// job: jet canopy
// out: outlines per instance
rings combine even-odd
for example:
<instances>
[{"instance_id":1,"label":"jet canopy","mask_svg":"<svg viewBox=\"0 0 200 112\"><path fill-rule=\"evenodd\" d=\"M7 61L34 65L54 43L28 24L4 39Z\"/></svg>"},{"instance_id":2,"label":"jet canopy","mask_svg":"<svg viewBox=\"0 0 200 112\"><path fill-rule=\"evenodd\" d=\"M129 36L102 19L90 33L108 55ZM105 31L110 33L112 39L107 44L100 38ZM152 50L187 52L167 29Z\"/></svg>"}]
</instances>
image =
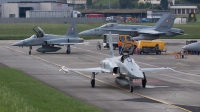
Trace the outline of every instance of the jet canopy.
<instances>
[{"instance_id":1,"label":"jet canopy","mask_svg":"<svg viewBox=\"0 0 200 112\"><path fill-rule=\"evenodd\" d=\"M105 24L99 27L102 28L110 28L114 27L118 25L117 23L109 23Z\"/></svg>"},{"instance_id":2,"label":"jet canopy","mask_svg":"<svg viewBox=\"0 0 200 112\"><path fill-rule=\"evenodd\" d=\"M45 33L44 32L40 27L36 26L33 28L34 33L35 31L36 33L37 38L39 38L43 37Z\"/></svg>"}]
</instances>

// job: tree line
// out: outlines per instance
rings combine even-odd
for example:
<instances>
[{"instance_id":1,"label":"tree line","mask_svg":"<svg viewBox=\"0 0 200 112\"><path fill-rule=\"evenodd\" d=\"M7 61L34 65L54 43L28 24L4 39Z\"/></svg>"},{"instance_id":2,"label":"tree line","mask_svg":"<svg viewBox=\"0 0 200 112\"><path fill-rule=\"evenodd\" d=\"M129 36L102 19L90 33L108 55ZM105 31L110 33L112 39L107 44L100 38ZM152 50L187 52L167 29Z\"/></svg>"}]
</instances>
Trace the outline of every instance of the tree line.
<instances>
[{"instance_id":1,"label":"tree line","mask_svg":"<svg viewBox=\"0 0 200 112\"><path fill-rule=\"evenodd\" d=\"M86 1L87 7L87 8L92 9L108 9L109 7L112 9L151 9L164 10L168 10L168 0L161 0L161 4L159 5L154 5L149 2L150 3L138 3L138 0L117 0L119 1L111 4L110 5L110 6L107 4L100 4L94 5L92 2L92 0L88 0ZM175 4L181 4L190 3L197 4L195 3L200 3L200 0L175 0ZM172 6L172 3L171 4Z\"/></svg>"}]
</instances>

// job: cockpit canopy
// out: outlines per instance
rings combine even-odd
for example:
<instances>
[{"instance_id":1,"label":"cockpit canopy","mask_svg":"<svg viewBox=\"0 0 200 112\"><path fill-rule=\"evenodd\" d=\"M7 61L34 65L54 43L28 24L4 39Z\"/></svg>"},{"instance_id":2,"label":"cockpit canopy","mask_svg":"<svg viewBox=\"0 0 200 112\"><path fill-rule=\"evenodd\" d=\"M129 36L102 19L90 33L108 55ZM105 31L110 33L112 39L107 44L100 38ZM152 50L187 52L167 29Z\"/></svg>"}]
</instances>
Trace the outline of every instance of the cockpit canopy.
<instances>
[{"instance_id":1,"label":"cockpit canopy","mask_svg":"<svg viewBox=\"0 0 200 112\"><path fill-rule=\"evenodd\" d=\"M102 28L110 28L114 27L118 25L117 23L109 23L105 24L99 27Z\"/></svg>"},{"instance_id":2,"label":"cockpit canopy","mask_svg":"<svg viewBox=\"0 0 200 112\"><path fill-rule=\"evenodd\" d=\"M43 37L45 33L40 27L36 26L32 29L36 32L36 33L37 38L39 38Z\"/></svg>"}]
</instances>

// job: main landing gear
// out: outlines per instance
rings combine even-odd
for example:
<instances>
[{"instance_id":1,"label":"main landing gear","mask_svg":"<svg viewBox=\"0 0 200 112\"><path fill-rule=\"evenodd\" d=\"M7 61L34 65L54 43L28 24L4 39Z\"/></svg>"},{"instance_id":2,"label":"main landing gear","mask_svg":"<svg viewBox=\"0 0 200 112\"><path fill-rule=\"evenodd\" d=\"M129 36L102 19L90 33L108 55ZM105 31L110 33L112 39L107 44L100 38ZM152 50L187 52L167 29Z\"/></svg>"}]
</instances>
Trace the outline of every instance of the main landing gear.
<instances>
[{"instance_id":1,"label":"main landing gear","mask_svg":"<svg viewBox=\"0 0 200 112\"><path fill-rule=\"evenodd\" d=\"M144 72L143 71L144 78L142 80L142 87L145 88L146 86L147 80ZM131 78L129 78L130 91L132 94L133 90L133 79Z\"/></svg>"},{"instance_id":2,"label":"main landing gear","mask_svg":"<svg viewBox=\"0 0 200 112\"><path fill-rule=\"evenodd\" d=\"M94 88L95 86L95 75L97 75L97 73L93 72L92 71L91 80L91 87Z\"/></svg>"},{"instance_id":3,"label":"main landing gear","mask_svg":"<svg viewBox=\"0 0 200 112\"><path fill-rule=\"evenodd\" d=\"M70 54L71 52L71 50L70 45L67 45L67 47L66 54Z\"/></svg>"},{"instance_id":4,"label":"main landing gear","mask_svg":"<svg viewBox=\"0 0 200 112\"><path fill-rule=\"evenodd\" d=\"M142 85L144 89L146 86L147 80L144 72L143 71L144 79L142 79Z\"/></svg>"},{"instance_id":5,"label":"main landing gear","mask_svg":"<svg viewBox=\"0 0 200 112\"><path fill-rule=\"evenodd\" d=\"M29 46L29 55L31 55L32 46Z\"/></svg>"}]
</instances>

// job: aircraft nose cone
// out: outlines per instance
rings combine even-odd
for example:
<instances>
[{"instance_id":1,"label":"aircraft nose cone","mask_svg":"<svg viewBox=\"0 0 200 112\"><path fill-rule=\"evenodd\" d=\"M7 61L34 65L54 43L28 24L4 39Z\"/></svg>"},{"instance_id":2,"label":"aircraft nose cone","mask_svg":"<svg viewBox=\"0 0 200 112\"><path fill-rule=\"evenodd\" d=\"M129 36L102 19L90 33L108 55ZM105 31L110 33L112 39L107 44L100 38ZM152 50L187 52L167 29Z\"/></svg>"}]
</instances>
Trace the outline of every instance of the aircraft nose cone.
<instances>
[{"instance_id":1,"label":"aircraft nose cone","mask_svg":"<svg viewBox=\"0 0 200 112\"><path fill-rule=\"evenodd\" d=\"M198 44L199 43L191 43L193 44L186 45L182 47L182 49L187 50L198 50L199 49Z\"/></svg>"},{"instance_id":2,"label":"aircraft nose cone","mask_svg":"<svg viewBox=\"0 0 200 112\"><path fill-rule=\"evenodd\" d=\"M18 41L20 42L17 42L11 45L14 46L23 46L23 42L22 41Z\"/></svg>"},{"instance_id":3,"label":"aircraft nose cone","mask_svg":"<svg viewBox=\"0 0 200 112\"><path fill-rule=\"evenodd\" d=\"M186 46L183 46L182 49L186 49Z\"/></svg>"},{"instance_id":4,"label":"aircraft nose cone","mask_svg":"<svg viewBox=\"0 0 200 112\"><path fill-rule=\"evenodd\" d=\"M93 36L94 34L95 33L91 30L85 30L87 31L83 31L79 33L79 35L86 36Z\"/></svg>"},{"instance_id":5,"label":"aircraft nose cone","mask_svg":"<svg viewBox=\"0 0 200 112\"><path fill-rule=\"evenodd\" d=\"M88 30L84 31L83 31L78 34L80 35L87 36L89 34L88 31Z\"/></svg>"}]
</instances>

